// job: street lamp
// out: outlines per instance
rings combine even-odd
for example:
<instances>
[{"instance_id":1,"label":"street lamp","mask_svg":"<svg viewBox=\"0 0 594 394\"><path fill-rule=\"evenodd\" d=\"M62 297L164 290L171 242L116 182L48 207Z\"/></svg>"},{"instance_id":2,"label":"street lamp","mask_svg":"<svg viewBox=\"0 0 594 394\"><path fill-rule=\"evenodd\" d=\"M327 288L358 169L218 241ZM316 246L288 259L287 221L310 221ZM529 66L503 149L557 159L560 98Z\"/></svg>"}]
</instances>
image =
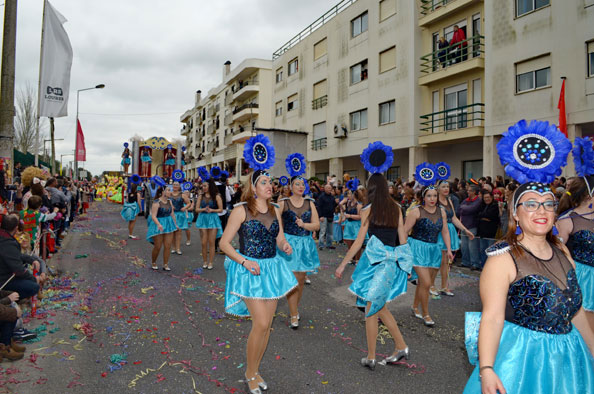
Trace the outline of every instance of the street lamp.
<instances>
[{"instance_id":1,"label":"street lamp","mask_svg":"<svg viewBox=\"0 0 594 394\"><path fill-rule=\"evenodd\" d=\"M44 156L46 156L46 160L49 156L46 149L46 142L49 142L53 140L51 139L44 139ZM54 141L62 141L65 139L54 139Z\"/></svg>"},{"instance_id":2,"label":"street lamp","mask_svg":"<svg viewBox=\"0 0 594 394\"><path fill-rule=\"evenodd\" d=\"M60 175L63 175L63 158L64 156L68 156L73 155L74 157L74 153L70 153L68 154L61 154L60 157Z\"/></svg>"},{"instance_id":3,"label":"street lamp","mask_svg":"<svg viewBox=\"0 0 594 394\"><path fill-rule=\"evenodd\" d=\"M78 126L79 104L79 93L82 91L97 89L103 89L105 86L105 84L100 84L93 87L82 89L77 90L77 108L76 112L75 133L75 143L74 166L74 179L78 181L78 164L77 160L78 150Z\"/></svg>"}]
</instances>

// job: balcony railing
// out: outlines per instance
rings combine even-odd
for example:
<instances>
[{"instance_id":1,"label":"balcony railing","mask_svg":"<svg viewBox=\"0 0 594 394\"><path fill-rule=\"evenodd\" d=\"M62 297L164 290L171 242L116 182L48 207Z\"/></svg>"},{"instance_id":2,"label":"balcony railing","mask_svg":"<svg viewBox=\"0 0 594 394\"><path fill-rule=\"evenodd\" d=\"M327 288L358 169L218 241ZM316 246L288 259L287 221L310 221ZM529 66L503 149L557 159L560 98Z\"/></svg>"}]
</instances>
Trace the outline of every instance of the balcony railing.
<instances>
[{"instance_id":1,"label":"balcony railing","mask_svg":"<svg viewBox=\"0 0 594 394\"><path fill-rule=\"evenodd\" d=\"M447 4L452 2L456 0L421 0L421 7L420 5L421 10L421 14L425 15L425 16Z\"/></svg>"},{"instance_id":2,"label":"balcony railing","mask_svg":"<svg viewBox=\"0 0 594 394\"><path fill-rule=\"evenodd\" d=\"M230 106L233 101L233 95L231 92L229 95L228 93L226 97L225 95L225 99L224 102L225 106Z\"/></svg>"},{"instance_id":3,"label":"balcony railing","mask_svg":"<svg viewBox=\"0 0 594 394\"><path fill-rule=\"evenodd\" d=\"M229 113L225 115L224 120L224 125L226 126L231 124L232 122L233 124L233 114L231 113Z\"/></svg>"},{"instance_id":4,"label":"balcony railing","mask_svg":"<svg viewBox=\"0 0 594 394\"><path fill-rule=\"evenodd\" d=\"M274 60L281 56L292 47L330 20L352 4L358 0L342 0L335 6L295 36L280 48L274 52L272 56Z\"/></svg>"},{"instance_id":5,"label":"balcony railing","mask_svg":"<svg viewBox=\"0 0 594 394\"><path fill-rule=\"evenodd\" d=\"M247 103L234 109L233 114L236 114L243 110L247 108L259 108L259 105L256 103Z\"/></svg>"},{"instance_id":6,"label":"balcony railing","mask_svg":"<svg viewBox=\"0 0 594 394\"><path fill-rule=\"evenodd\" d=\"M323 107L327 105L328 100L328 96L326 95L325 95L313 100L312 101L312 109L315 110Z\"/></svg>"},{"instance_id":7,"label":"balcony railing","mask_svg":"<svg viewBox=\"0 0 594 394\"><path fill-rule=\"evenodd\" d=\"M312 140L311 145L312 150L319 150L323 149L327 147L327 138L319 138L321 139Z\"/></svg>"},{"instance_id":8,"label":"balcony railing","mask_svg":"<svg viewBox=\"0 0 594 394\"><path fill-rule=\"evenodd\" d=\"M250 81L242 81L238 82L235 88L234 93L236 93L238 92L247 86L255 86L259 85L259 81L257 80L254 80Z\"/></svg>"},{"instance_id":9,"label":"balcony railing","mask_svg":"<svg viewBox=\"0 0 594 394\"><path fill-rule=\"evenodd\" d=\"M439 133L454 130L483 125L484 117L484 103L476 103L470 105L462 106L433 113L421 116L421 132L429 134Z\"/></svg>"},{"instance_id":10,"label":"balcony railing","mask_svg":"<svg viewBox=\"0 0 594 394\"><path fill-rule=\"evenodd\" d=\"M461 63L473 58L482 57L484 54L484 36L476 35L467 39L444 48L438 49L428 54L421 57L420 71L424 73L429 73L452 66L456 64Z\"/></svg>"}]
</instances>

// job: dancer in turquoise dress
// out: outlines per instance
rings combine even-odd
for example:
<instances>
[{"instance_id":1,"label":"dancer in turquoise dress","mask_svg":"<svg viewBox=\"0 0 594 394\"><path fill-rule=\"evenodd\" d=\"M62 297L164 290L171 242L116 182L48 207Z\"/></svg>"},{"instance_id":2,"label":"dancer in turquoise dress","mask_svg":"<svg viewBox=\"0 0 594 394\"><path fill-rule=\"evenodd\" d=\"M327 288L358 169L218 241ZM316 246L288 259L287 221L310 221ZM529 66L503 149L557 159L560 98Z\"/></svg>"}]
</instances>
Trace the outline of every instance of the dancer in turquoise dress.
<instances>
[{"instance_id":1,"label":"dancer in turquoise dress","mask_svg":"<svg viewBox=\"0 0 594 394\"><path fill-rule=\"evenodd\" d=\"M283 258L277 254L277 248L286 254L292 254L292 248L285 238L280 215L272 204L272 179L266 170L274 165L274 150L268 138L261 134L246 140L243 158L254 171L248 176L249 182L245 187L241 203L235 206L230 216L220 244L221 250L226 254L225 267L227 274L225 292L225 309L227 313L238 316L251 316L252 327L247 340L247 366L245 375L249 393L261 394L261 390L267 390L268 386L259 373L259 367L267 347L278 299L284 297L298 285L296 278L286 264ZM234 249L230 242L239 234L239 251Z\"/></svg>"},{"instance_id":2,"label":"dancer in turquoise dress","mask_svg":"<svg viewBox=\"0 0 594 394\"><path fill-rule=\"evenodd\" d=\"M558 212L561 215L556 225L559 232L559 236L567 246L576 265L576 276L582 292L583 300L582 304L591 328L594 330L594 203L594 150L592 138L575 138L573 153L574 163L578 177L572 179L560 201Z\"/></svg>"},{"instance_id":3,"label":"dancer in turquoise dress","mask_svg":"<svg viewBox=\"0 0 594 394\"><path fill-rule=\"evenodd\" d=\"M480 290L482 305L482 315L476 312L466 313L466 342L469 359L476 366L465 387L464 394L485 393L532 393L536 394L589 393L594 387L594 334L587 321L582 305L582 294L576 278L575 266L570 253L556 235L555 221L557 202L549 185L565 164L572 145L557 128L547 122L533 121L528 125L525 121L520 121L506 131L496 147L508 175L523 183L514 193L510 206L510 220L507 232L502 241L487 249L488 257L480 278Z\"/></svg>"},{"instance_id":4,"label":"dancer in turquoise dress","mask_svg":"<svg viewBox=\"0 0 594 394\"><path fill-rule=\"evenodd\" d=\"M209 177L206 179L202 174L203 182L201 188L201 192L196 203L195 211L199 214L196 223L196 227L200 229L200 234L202 250L203 268L211 270L213 267L215 252L215 240L221 237L222 233L222 225L218 213L223 211L223 202L213 179Z\"/></svg>"},{"instance_id":5,"label":"dancer in turquoise dress","mask_svg":"<svg viewBox=\"0 0 594 394\"><path fill-rule=\"evenodd\" d=\"M152 161L152 157L150 154L150 149L148 146L141 148L142 153L141 154L141 163L142 161L141 168L142 168L141 172L141 176L145 177L149 177L150 175L150 168Z\"/></svg>"},{"instance_id":6,"label":"dancer in turquoise dress","mask_svg":"<svg viewBox=\"0 0 594 394\"><path fill-rule=\"evenodd\" d=\"M128 237L131 239L138 239L138 237L134 236L133 233L137 216L140 211L140 207L141 195L137 184L133 183L129 187L126 192L126 200L120 214L123 219L128 222L128 227L129 233Z\"/></svg>"},{"instance_id":7,"label":"dancer in turquoise dress","mask_svg":"<svg viewBox=\"0 0 594 394\"><path fill-rule=\"evenodd\" d=\"M357 237L361 224L361 210L363 206L363 193L359 188L360 180L355 178L348 181L346 186L348 190L345 197L340 203L341 211L344 218L344 224L343 239L349 249L353 245L354 241ZM360 258L362 250L358 250L360 251L354 255L352 263L356 265Z\"/></svg>"},{"instance_id":8,"label":"dancer in turquoise dress","mask_svg":"<svg viewBox=\"0 0 594 394\"><path fill-rule=\"evenodd\" d=\"M131 163L131 157L130 159L131 153L129 147L128 149L129 144L127 142L125 143L124 144L124 148L125 148L121 156L122 158L121 164L123 167L125 175L126 174L128 173L128 170Z\"/></svg>"},{"instance_id":9,"label":"dancer in turquoise dress","mask_svg":"<svg viewBox=\"0 0 594 394\"><path fill-rule=\"evenodd\" d=\"M438 270L441 264L441 247L438 241L438 237L441 232L446 248L446 256L453 261L454 257L452 253L446 214L444 210L437 206L438 194L434 184L436 177L437 169L433 164L423 163L416 167L416 180L425 186L422 190L422 204L411 209L406 217L405 230L406 235L412 230L412 235L407 239L414 256L414 262L415 272L418 277L418 283L413 304L411 309L414 316L422 320L426 326L433 327L435 323L429 314L428 307L429 290L432 282L433 272ZM422 314L417 310L420 303Z\"/></svg>"},{"instance_id":10,"label":"dancer in turquoise dress","mask_svg":"<svg viewBox=\"0 0 594 394\"><path fill-rule=\"evenodd\" d=\"M365 325L368 350L367 356L361 360L361 365L374 370L376 365L376 342L378 334L378 316L387 328L394 341L395 347L392 355L385 359L386 363L396 363L402 358L408 359L411 354L392 314L385 305L407 291L407 277L412 268L412 257L410 248L406 241L401 208L389 195L387 182L382 173L389 169L393 160L393 149L379 142L370 143L361 156L366 170L372 173L367 184L369 192L369 204L361 210L362 222L357 238L336 270L335 275L338 279L342 278L345 267L362 246L368 233L371 237L363 254L352 276L353 283L348 289L357 296L357 304L365 307L366 313Z\"/></svg>"},{"instance_id":11,"label":"dancer in turquoise dress","mask_svg":"<svg viewBox=\"0 0 594 394\"><path fill-rule=\"evenodd\" d=\"M289 255L279 252L292 272L293 272L298 282L298 287L287 295L290 314L290 328L298 329L300 316L298 308L302 295L307 273L316 272L320 265L320 262L316 245L312 235L312 231L319 231L320 223L314 200L304 196L306 180L301 176L306 170L306 164L304 156L299 153L293 153L285 159L286 169L291 177L289 181L291 196L279 199L279 212L281 216L285 237L291 246L293 252Z\"/></svg>"},{"instance_id":12,"label":"dancer in turquoise dress","mask_svg":"<svg viewBox=\"0 0 594 394\"><path fill-rule=\"evenodd\" d=\"M173 234L177 229L173 207L169 198L170 192L165 186L159 186L156 192L155 198L151 208L150 216L148 218L148 227L146 239L153 244L151 266L153 270L158 270L156 262L160 252L163 247L163 270L167 271L171 270L168 264L173 237Z\"/></svg>"},{"instance_id":13,"label":"dancer in turquoise dress","mask_svg":"<svg viewBox=\"0 0 594 394\"><path fill-rule=\"evenodd\" d=\"M182 255L181 248L182 230L187 230L190 224L188 220L187 213L191 206L192 205L187 194L182 192L180 183L177 181L173 181L173 190L171 194L171 200L174 210L178 230L174 234L173 244L171 253L177 253L178 255Z\"/></svg>"}]
</instances>

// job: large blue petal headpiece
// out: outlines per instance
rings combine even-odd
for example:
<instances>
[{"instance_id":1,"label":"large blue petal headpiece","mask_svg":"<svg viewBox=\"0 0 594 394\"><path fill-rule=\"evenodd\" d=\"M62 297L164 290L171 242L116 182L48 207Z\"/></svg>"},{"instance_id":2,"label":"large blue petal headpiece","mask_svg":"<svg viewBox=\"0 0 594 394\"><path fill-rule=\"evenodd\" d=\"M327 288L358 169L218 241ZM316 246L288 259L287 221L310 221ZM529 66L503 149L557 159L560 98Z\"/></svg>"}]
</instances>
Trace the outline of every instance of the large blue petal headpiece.
<instances>
[{"instance_id":1,"label":"large blue petal headpiece","mask_svg":"<svg viewBox=\"0 0 594 394\"><path fill-rule=\"evenodd\" d=\"M130 178L131 183L136 184L140 184L142 181L141 177L137 174L133 174Z\"/></svg>"},{"instance_id":2,"label":"large blue petal headpiece","mask_svg":"<svg viewBox=\"0 0 594 394\"><path fill-rule=\"evenodd\" d=\"M360 184L360 182L358 178L354 178L348 181L347 180L346 186L349 190L353 191L353 192L357 190Z\"/></svg>"},{"instance_id":3,"label":"large blue petal headpiece","mask_svg":"<svg viewBox=\"0 0 594 394\"><path fill-rule=\"evenodd\" d=\"M210 175L208 171L205 167L201 166L198 170L198 173L200 177L203 181L207 181L210 179Z\"/></svg>"},{"instance_id":4,"label":"large blue petal headpiece","mask_svg":"<svg viewBox=\"0 0 594 394\"><path fill-rule=\"evenodd\" d=\"M285 186L289 184L289 178L286 176L282 176L279 178L279 182L281 186Z\"/></svg>"},{"instance_id":5,"label":"large blue petal headpiece","mask_svg":"<svg viewBox=\"0 0 594 394\"><path fill-rule=\"evenodd\" d=\"M174 181L180 182L180 183L184 181L185 177L185 175L183 171L179 169L172 171L172 177Z\"/></svg>"},{"instance_id":6,"label":"large blue petal headpiece","mask_svg":"<svg viewBox=\"0 0 594 394\"><path fill-rule=\"evenodd\" d=\"M497 150L500 157L500 161L508 175L521 183L532 182L549 183L561 174L561 168L567 164L567 157L571 149L571 142L560 132L556 126L545 121L539 121L533 120L528 124L525 120L521 120L504 132L502 140L497 145Z\"/></svg>"},{"instance_id":7,"label":"large blue petal headpiece","mask_svg":"<svg viewBox=\"0 0 594 394\"><path fill-rule=\"evenodd\" d=\"M210 171L210 176L214 179L216 180L220 178L221 174L221 170L220 167L216 166L213 166Z\"/></svg>"},{"instance_id":8,"label":"large blue petal headpiece","mask_svg":"<svg viewBox=\"0 0 594 394\"><path fill-rule=\"evenodd\" d=\"M437 180L437 168L433 164L426 162L420 164L416 167L415 174L415 178L421 185L426 186L431 186L435 184Z\"/></svg>"},{"instance_id":9,"label":"large blue petal headpiece","mask_svg":"<svg viewBox=\"0 0 594 394\"><path fill-rule=\"evenodd\" d=\"M365 169L372 174L385 172L389 169L393 162L394 158L393 152L391 147L383 144L380 140L375 142L370 143L366 149L361 153L361 161Z\"/></svg>"},{"instance_id":10,"label":"large blue petal headpiece","mask_svg":"<svg viewBox=\"0 0 594 394\"><path fill-rule=\"evenodd\" d=\"M435 165L437 172L436 176L437 180L441 181L449 179L451 172L450 166L446 163L444 162L440 162Z\"/></svg>"},{"instance_id":11,"label":"large blue petal headpiece","mask_svg":"<svg viewBox=\"0 0 594 394\"><path fill-rule=\"evenodd\" d=\"M123 144L125 148L128 148L129 145L128 142L126 142Z\"/></svg>"},{"instance_id":12,"label":"large blue petal headpiece","mask_svg":"<svg viewBox=\"0 0 594 394\"><path fill-rule=\"evenodd\" d=\"M244 159L254 171L262 170L266 170L274 166L275 158L275 150L270 141L269 138L262 134L255 135L257 136L252 137L246 141L243 153Z\"/></svg>"},{"instance_id":13,"label":"large blue petal headpiece","mask_svg":"<svg viewBox=\"0 0 594 394\"><path fill-rule=\"evenodd\" d=\"M594 175L594 150L593 141L590 137L581 138L577 137L579 138L575 138L574 145L572 151L573 159L575 167L576 172L578 176L583 177L590 175Z\"/></svg>"},{"instance_id":14,"label":"large blue petal headpiece","mask_svg":"<svg viewBox=\"0 0 594 394\"><path fill-rule=\"evenodd\" d=\"M296 152L288 156L285 161L285 166L290 177L299 176L306 172L306 162L304 156L300 153Z\"/></svg>"},{"instance_id":15,"label":"large blue petal headpiece","mask_svg":"<svg viewBox=\"0 0 594 394\"><path fill-rule=\"evenodd\" d=\"M156 175L151 178L154 183L159 186L164 187L167 185L166 183L160 176Z\"/></svg>"}]
</instances>

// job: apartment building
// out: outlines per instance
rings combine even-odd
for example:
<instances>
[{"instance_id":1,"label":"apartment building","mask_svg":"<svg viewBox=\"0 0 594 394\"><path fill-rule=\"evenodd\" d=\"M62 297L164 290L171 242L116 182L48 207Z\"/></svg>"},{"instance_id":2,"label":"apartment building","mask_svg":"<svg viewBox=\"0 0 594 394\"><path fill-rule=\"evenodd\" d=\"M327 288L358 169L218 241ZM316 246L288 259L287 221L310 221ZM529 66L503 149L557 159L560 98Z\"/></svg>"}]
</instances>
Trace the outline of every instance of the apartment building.
<instances>
[{"instance_id":1,"label":"apartment building","mask_svg":"<svg viewBox=\"0 0 594 394\"><path fill-rule=\"evenodd\" d=\"M415 2L398 0L343 0L273 53L273 82L274 128L307 131L308 175L323 179L328 175L340 176L345 172L365 179L365 171L360 161L360 153L371 141L380 140L394 148L395 158L393 166L388 172L388 178L408 177L413 163L417 162L416 133L418 126L419 86L416 82L419 73L417 56L415 50L419 36L419 28L415 22L417 13Z\"/></svg>"},{"instance_id":2,"label":"apartment building","mask_svg":"<svg viewBox=\"0 0 594 394\"><path fill-rule=\"evenodd\" d=\"M562 84L562 78L566 76L565 97L569 140L573 141L574 137L594 136L594 0L555 1L551 0L508 0L485 3L486 22L485 29L485 46L487 54L485 67L486 93L484 160L485 173L494 174L503 173L494 147L501 138L501 134L512 124L521 119L532 119L545 120L557 124L559 111L557 107ZM570 156L564 175L574 175L574 167Z\"/></svg>"}]
</instances>

